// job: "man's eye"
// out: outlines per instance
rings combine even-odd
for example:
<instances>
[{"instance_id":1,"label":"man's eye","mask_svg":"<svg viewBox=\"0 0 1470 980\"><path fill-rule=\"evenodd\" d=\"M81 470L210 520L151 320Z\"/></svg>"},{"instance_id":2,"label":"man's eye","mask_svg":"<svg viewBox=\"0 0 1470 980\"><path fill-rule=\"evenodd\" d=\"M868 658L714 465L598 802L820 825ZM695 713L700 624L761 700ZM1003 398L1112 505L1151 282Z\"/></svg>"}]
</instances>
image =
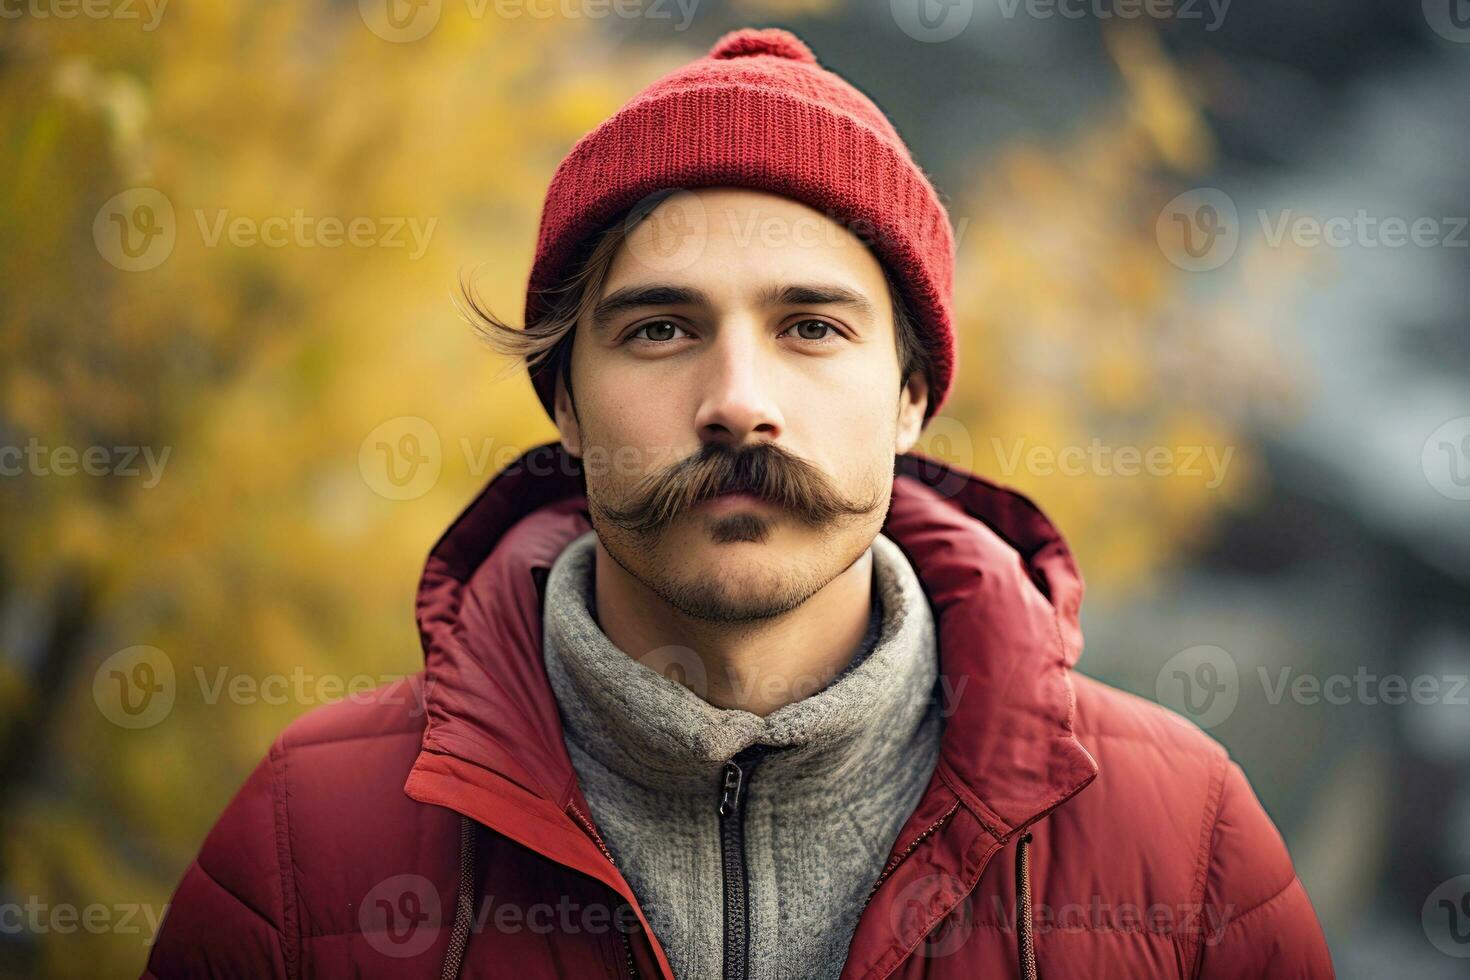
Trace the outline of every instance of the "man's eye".
<instances>
[{"instance_id":1,"label":"man's eye","mask_svg":"<svg viewBox=\"0 0 1470 980\"><path fill-rule=\"evenodd\" d=\"M629 334L627 339L631 340L635 338L656 342L665 342L676 338L669 332L682 329L674 321L651 321L642 325ZM649 336L638 338L645 331L649 331Z\"/></svg>"},{"instance_id":2,"label":"man's eye","mask_svg":"<svg viewBox=\"0 0 1470 980\"><path fill-rule=\"evenodd\" d=\"M793 324L788 330L795 329L799 338L804 340L819 341L827 340L836 333L836 328L831 324L825 321L814 319L808 319ZM821 330L827 330L828 334L821 334ZM815 336L812 331L816 331Z\"/></svg>"}]
</instances>

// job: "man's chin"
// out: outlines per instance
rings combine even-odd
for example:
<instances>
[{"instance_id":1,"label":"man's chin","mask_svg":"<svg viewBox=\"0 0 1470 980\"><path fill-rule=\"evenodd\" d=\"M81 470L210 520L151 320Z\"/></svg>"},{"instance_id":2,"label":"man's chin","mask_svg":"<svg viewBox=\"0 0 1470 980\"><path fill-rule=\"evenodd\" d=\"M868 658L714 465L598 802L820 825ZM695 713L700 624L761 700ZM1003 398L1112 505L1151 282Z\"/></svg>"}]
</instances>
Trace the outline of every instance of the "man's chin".
<instances>
[{"instance_id":1,"label":"man's chin","mask_svg":"<svg viewBox=\"0 0 1470 980\"><path fill-rule=\"evenodd\" d=\"M649 572L661 579L659 589L667 600L678 596L677 607L698 606L704 618L744 618L771 614L790 604L794 570L792 543L781 533L773 533L764 541L728 540L728 526L722 531L701 521L693 521L663 539L658 549L658 559ZM710 525L729 525L728 519Z\"/></svg>"},{"instance_id":2,"label":"man's chin","mask_svg":"<svg viewBox=\"0 0 1470 980\"><path fill-rule=\"evenodd\" d=\"M671 606L692 617L714 622L752 622L781 615L805 603L827 580L820 577L822 538L801 523L789 520L764 520L772 532L762 541L720 540L719 526L730 519L709 520L694 512L687 512L647 546L628 553L639 557L630 564L619 563ZM620 543L613 539L611 551Z\"/></svg>"},{"instance_id":3,"label":"man's chin","mask_svg":"<svg viewBox=\"0 0 1470 980\"><path fill-rule=\"evenodd\" d=\"M658 590L666 601L691 617L714 622L735 623L756 621L784 614L800 603L804 595L794 595L791 584L774 575L768 565L754 560L755 568L731 567L727 559L704 575L696 568L692 576L681 575L677 578L661 582Z\"/></svg>"}]
</instances>

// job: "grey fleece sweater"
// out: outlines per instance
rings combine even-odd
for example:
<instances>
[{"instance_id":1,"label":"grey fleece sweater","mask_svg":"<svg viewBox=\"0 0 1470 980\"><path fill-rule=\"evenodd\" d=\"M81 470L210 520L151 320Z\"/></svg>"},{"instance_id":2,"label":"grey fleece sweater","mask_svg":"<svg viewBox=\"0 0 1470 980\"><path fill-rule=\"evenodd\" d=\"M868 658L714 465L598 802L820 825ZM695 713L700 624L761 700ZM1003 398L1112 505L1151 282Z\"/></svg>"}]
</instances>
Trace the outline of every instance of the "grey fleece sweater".
<instances>
[{"instance_id":1,"label":"grey fleece sweater","mask_svg":"<svg viewBox=\"0 0 1470 980\"><path fill-rule=\"evenodd\" d=\"M719 807L724 762L755 742L782 747L762 757L745 781L744 847L748 878L750 978L836 978L840 974L861 910L904 821L912 813L935 768L943 725L936 689L938 660L933 616L915 572L899 548L881 534L873 541L875 614L864 646L827 686L762 718L747 711L718 708L613 645L597 624L594 591L595 532L589 530L557 557L548 580L544 613L545 661L563 721L566 745L594 820L681 980L719 980L724 966L725 910Z\"/></svg>"}]
</instances>

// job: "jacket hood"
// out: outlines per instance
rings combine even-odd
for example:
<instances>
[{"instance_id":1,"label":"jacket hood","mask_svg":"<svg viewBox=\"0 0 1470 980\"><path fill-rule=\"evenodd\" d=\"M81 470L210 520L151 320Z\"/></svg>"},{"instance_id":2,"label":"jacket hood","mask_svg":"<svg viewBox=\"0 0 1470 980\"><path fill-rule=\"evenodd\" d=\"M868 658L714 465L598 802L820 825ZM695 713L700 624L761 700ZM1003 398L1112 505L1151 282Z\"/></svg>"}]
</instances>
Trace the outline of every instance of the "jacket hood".
<instances>
[{"instance_id":1,"label":"jacket hood","mask_svg":"<svg viewBox=\"0 0 1470 980\"><path fill-rule=\"evenodd\" d=\"M555 560L568 543L591 528L580 465L556 441L530 449L492 479L431 550L415 604L426 661L424 740L404 790L415 799L456 809L527 847L606 882L632 900L632 891L606 857L565 747L557 704L545 671L541 642L544 583ZM943 782L998 843L1051 811L1094 779L1098 766L1073 733L1074 696L1069 674L1083 646L1078 619L1084 582L1057 528L1025 497L924 455L912 453L898 457L890 509L882 531L904 551L920 578L937 623L945 727L933 784Z\"/></svg>"}]
</instances>

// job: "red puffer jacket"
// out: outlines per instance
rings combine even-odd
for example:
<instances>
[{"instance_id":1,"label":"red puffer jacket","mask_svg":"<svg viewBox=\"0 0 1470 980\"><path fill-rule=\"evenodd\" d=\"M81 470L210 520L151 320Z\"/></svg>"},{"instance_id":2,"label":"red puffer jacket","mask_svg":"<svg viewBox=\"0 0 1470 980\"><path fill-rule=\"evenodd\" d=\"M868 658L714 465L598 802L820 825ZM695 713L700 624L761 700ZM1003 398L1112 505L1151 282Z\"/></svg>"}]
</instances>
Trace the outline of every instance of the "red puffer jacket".
<instances>
[{"instance_id":1,"label":"red puffer jacket","mask_svg":"<svg viewBox=\"0 0 1470 980\"><path fill-rule=\"evenodd\" d=\"M553 443L530 451L496 477L432 550L417 605L427 669L364 697L312 711L286 729L226 809L178 886L147 965L145 977L357 977L672 978L667 958L594 826L568 757L541 653L541 600L549 566L567 543L590 527L575 463ZM921 456L901 457L885 533L903 548L919 575L937 615L947 715L939 763L921 801L902 829L858 923L842 978L1130 978L1323 978L1334 974L1318 921L1277 831L1225 750L1195 727L1160 707L1071 672L1080 648L1080 576L1058 532L1027 499Z\"/></svg>"}]
</instances>

